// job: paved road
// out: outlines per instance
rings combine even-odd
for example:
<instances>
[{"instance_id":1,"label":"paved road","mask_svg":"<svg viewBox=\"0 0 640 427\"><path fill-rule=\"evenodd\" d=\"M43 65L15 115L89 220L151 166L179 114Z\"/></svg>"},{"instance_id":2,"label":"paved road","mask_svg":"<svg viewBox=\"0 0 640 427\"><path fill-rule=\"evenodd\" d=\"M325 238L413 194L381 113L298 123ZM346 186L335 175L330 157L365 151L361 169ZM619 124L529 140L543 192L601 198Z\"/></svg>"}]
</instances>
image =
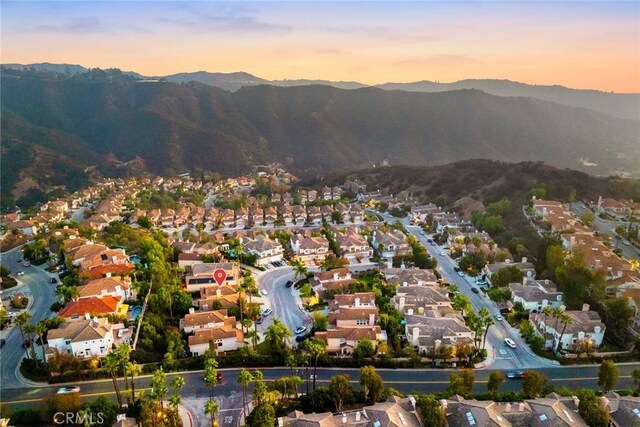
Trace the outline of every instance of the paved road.
<instances>
[{"instance_id":1,"label":"paved road","mask_svg":"<svg viewBox=\"0 0 640 427\"><path fill-rule=\"evenodd\" d=\"M490 326L488 334L486 347L490 357L487 363L494 369L530 369L548 366L556 366L557 362L543 358L532 352L517 330L513 328L505 321L498 321L494 319L494 325ZM406 229L415 236L438 262L438 269L444 279L448 282L457 286L460 292L468 296L475 311L478 312L481 308L486 307L492 315L499 314L499 310L495 303L489 299L484 297L483 293L475 294L471 290L474 286L474 279L466 275L461 277L454 269L456 265L454 261L448 257L442 247L432 245L427 241L428 236L420 233L421 228L417 226L410 226L407 219L403 219L402 222ZM504 344L504 338L511 338L516 344L516 349L511 349ZM386 214L380 214L389 222L394 222L399 219Z\"/></svg>"},{"instance_id":2,"label":"paved road","mask_svg":"<svg viewBox=\"0 0 640 427\"><path fill-rule=\"evenodd\" d=\"M596 215L593 226L598 232L611 236L614 247L615 248L622 250L622 255L626 258L632 258L639 259L639 253L638 249L631 245L624 245L621 239L618 238L614 230L621 225L625 225L628 226L628 223L624 223L616 221L605 220ZM572 210L578 217L588 210L587 206L581 202L577 202L572 204Z\"/></svg>"},{"instance_id":3,"label":"paved road","mask_svg":"<svg viewBox=\"0 0 640 427\"><path fill-rule=\"evenodd\" d=\"M11 270L13 275L23 270L25 274L19 277L20 282L25 283L17 289L10 289L3 292L2 298L9 298L16 293L23 293L32 297L34 301L28 309L32 317L32 323L36 323L52 315L50 307L56 299L55 286L50 283L50 279L57 276L46 272L43 267L32 266L26 267L16 261L22 257L21 248L17 248L0 255L0 263ZM21 337L18 328L14 327L6 336L6 345L1 349L0 372L0 378L3 390L25 386L17 379L16 370L24 354L21 344Z\"/></svg>"},{"instance_id":4,"label":"paved road","mask_svg":"<svg viewBox=\"0 0 640 427\"><path fill-rule=\"evenodd\" d=\"M406 393L430 393L444 391L449 384L449 377L454 370L433 370L377 369L387 385ZM549 379L549 383L556 386L566 386L572 389L585 387L597 389L598 365L546 368L540 369ZM43 398L55 394L58 385L39 388L24 388L12 390L10 397L3 393L2 404L11 407L37 406ZM202 380L202 373L198 371L179 374L187 380L181 394L184 400L208 397L208 392ZM84 400L92 400L101 394L115 399L111 379L82 383L81 388ZM235 396L242 391L236 381L238 369L222 369L223 379L214 392L215 396ZM318 385L327 385L332 375L347 374L355 387L358 383L358 369L328 368L318 368ZM631 373L639 364L618 364L620 374L617 386L620 389L633 386ZM262 371L267 381L292 374L289 368L263 368ZM486 391L486 382L491 370L475 370L476 380L475 391ZM520 380L507 380L500 389L504 391L521 391ZM148 392L151 377L147 376L136 379L136 389ZM304 369L298 368L295 373L304 377ZM169 382L173 374L168 374ZM122 380L121 389L125 387Z\"/></svg>"},{"instance_id":5,"label":"paved road","mask_svg":"<svg viewBox=\"0 0 640 427\"><path fill-rule=\"evenodd\" d=\"M286 287L286 282L290 280L294 280L293 268L289 266L272 269L262 272L256 275L256 280L260 289L264 289L269 293L265 298L267 302L264 307L270 307L274 312L264 320L262 324L258 325L258 331L264 333L268 327L272 323L274 318L279 318L292 332L299 326L303 325L310 327L312 322L310 315L302 310L300 298L296 298L298 290Z\"/></svg>"}]
</instances>

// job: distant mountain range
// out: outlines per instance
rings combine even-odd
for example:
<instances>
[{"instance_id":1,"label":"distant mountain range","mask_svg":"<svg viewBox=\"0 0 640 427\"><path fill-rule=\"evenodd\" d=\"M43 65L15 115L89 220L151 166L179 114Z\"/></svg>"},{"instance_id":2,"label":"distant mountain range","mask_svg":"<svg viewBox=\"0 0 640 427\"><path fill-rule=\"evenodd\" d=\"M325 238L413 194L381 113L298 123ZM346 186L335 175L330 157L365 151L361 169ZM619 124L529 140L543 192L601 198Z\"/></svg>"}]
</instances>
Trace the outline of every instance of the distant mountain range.
<instances>
[{"instance_id":1,"label":"distant mountain range","mask_svg":"<svg viewBox=\"0 0 640 427\"><path fill-rule=\"evenodd\" d=\"M468 79L450 83L423 81L408 83L384 83L373 86L387 90L400 90L416 92L439 92L464 89L477 89L493 95L507 97L529 97L576 107L584 108L621 118L640 120L640 94L622 94L591 90L573 89L555 85L551 86L533 85L506 80L488 79ZM325 85L345 89L357 89L371 86L354 81L338 82L323 80L267 80L244 72L222 73L199 71L154 77L177 83L197 82L231 91L235 91L245 86L266 84L285 87L312 85ZM86 72L88 69L80 65L41 63L24 65L20 64L6 64L2 66L17 69L26 69L30 67L41 70L48 70L52 72L74 74ZM140 74L126 71L125 74L143 78Z\"/></svg>"},{"instance_id":2,"label":"distant mountain range","mask_svg":"<svg viewBox=\"0 0 640 427\"><path fill-rule=\"evenodd\" d=\"M349 90L320 85L285 87L267 85L247 86L232 92L194 82L182 84L138 80L113 73L93 73L101 78L65 77L16 70L2 72L1 173L3 195L22 197L31 189L42 191L61 183L70 187L83 185L90 174L115 175L125 170L170 173L199 168L233 174L248 172L257 164L276 160L301 175L319 175L355 167L379 164L385 160L392 164L434 165L474 158L485 158L512 162L530 160L602 174L618 171L638 172L640 129L637 121L620 119L591 111L523 97L497 97L475 89L431 93L383 90L371 87ZM586 159L597 166L585 167Z\"/></svg>"}]
</instances>

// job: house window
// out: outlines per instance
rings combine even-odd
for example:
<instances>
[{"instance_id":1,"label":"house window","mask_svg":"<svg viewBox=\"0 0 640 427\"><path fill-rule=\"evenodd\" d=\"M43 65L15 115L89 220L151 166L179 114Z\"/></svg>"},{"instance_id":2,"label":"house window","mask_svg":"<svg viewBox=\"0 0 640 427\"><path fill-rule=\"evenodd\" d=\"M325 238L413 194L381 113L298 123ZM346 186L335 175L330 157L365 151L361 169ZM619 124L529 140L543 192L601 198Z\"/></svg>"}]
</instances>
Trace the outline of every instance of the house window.
<instances>
[{"instance_id":1,"label":"house window","mask_svg":"<svg viewBox=\"0 0 640 427\"><path fill-rule=\"evenodd\" d=\"M367 319L358 319L356 322L357 325L368 325L368 323L369 323Z\"/></svg>"},{"instance_id":2,"label":"house window","mask_svg":"<svg viewBox=\"0 0 640 427\"><path fill-rule=\"evenodd\" d=\"M70 345L71 344L71 340L65 340L65 345Z\"/></svg>"}]
</instances>

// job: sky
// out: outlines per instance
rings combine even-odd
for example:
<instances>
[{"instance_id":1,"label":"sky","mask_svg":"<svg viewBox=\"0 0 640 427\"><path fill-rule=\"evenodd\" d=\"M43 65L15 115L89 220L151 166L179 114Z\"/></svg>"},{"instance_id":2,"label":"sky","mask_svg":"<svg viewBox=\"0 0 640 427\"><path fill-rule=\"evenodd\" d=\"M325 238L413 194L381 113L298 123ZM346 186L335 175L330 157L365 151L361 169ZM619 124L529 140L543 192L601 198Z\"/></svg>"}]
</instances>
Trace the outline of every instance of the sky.
<instances>
[{"instance_id":1,"label":"sky","mask_svg":"<svg viewBox=\"0 0 640 427\"><path fill-rule=\"evenodd\" d=\"M621 92L640 92L640 2L540 2L478 2L367 2L361 1L339 2L263 2L169 1L105 2L71 1L43 2L2 0L1 5L1 63L55 62L105 68L114 67L147 75L161 75L194 71L229 72L244 71L266 79L319 79L362 82L368 84L426 80L448 82L469 78L508 79L532 84L553 85Z\"/></svg>"}]
</instances>

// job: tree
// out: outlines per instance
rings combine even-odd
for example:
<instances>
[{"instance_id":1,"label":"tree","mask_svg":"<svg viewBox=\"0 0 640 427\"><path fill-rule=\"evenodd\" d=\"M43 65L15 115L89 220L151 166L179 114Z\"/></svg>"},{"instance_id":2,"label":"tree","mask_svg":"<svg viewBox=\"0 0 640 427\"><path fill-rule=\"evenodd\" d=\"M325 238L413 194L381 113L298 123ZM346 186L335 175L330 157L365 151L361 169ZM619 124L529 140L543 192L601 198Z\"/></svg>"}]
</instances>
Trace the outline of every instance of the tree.
<instances>
[{"instance_id":1,"label":"tree","mask_svg":"<svg viewBox=\"0 0 640 427\"><path fill-rule=\"evenodd\" d=\"M262 372L258 370L254 372L253 378L254 380L253 399L254 407L260 406L266 403L267 393L267 389Z\"/></svg>"},{"instance_id":2,"label":"tree","mask_svg":"<svg viewBox=\"0 0 640 427\"><path fill-rule=\"evenodd\" d=\"M482 348L484 351L486 342L486 337L488 333L489 327L494 324L491 315L489 311L486 307L482 307L479 311L478 316L479 314L479 320L481 324L483 331Z\"/></svg>"},{"instance_id":3,"label":"tree","mask_svg":"<svg viewBox=\"0 0 640 427\"><path fill-rule=\"evenodd\" d=\"M150 385L151 385L150 397L157 403L162 407L164 407L163 400L168 392L168 388L166 384L166 375L162 369L162 368L154 370L152 377Z\"/></svg>"},{"instance_id":4,"label":"tree","mask_svg":"<svg viewBox=\"0 0 640 427\"><path fill-rule=\"evenodd\" d=\"M611 360L607 359L603 360L600 366L598 374L598 386L605 392L613 390L618 380L619 373L616 364Z\"/></svg>"},{"instance_id":5,"label":"tree","mask_svg":"<svg viewBox=\"0 0 640 427\"><path fill-rule=\"evenodd\" d=\"M637 390L640 390L640 368L637 368L632 371L632 378Z\"/></svg>"},{"instance_id":6,"label":"tree","mask_svg":"<svg viewBox=\"0 0 640 427\"><path fill-rule=\"evenodd\" d=\"M267 329L265 336L265 340L268 344L273 354L280 354L286 347L286 339L292 336L291 331L287 327L287 326L278 319L274 318L272 323Z\"/></svg>"},{"instance_id":7,"label":"tree","mask_svg":"<svg viewBox=\"0 0 640 427\"><path fill-rule=\"evenodd\" d=\"M541 395L546 385L547 380L546 376L539 372L535 371L527 371L523 380L522 383L523 392L526 398L533 399Z\"/></svg>"},{"instance_id":8,"label":"tree","mask_svg":"<svg viewBox=\"0 0 640 427\"><path fill-rule=\"evenodd\" d=\"M131 392L130 391L131 398L134 403L136 402L135 381L135 377L142 374L142 366L135 362L129 362L125 365L125 375L130 378Z\"/></svg>"},{"instance_id":9,"label":"tree","mask_svg":"<svg viewBox=\"0 0 640 427\"><path fill-rule=\"evenodd\" d=\"M300 280L307 277L308 271L308 270L306 266L302 263L298 261L294 263L292 263L292 265L294 273L294 277L296 280Z\"/></svg>"},{"instance_id":10,"label":"tree","mask_svg":"<svg viewBox=\"0 0 640 427\"><path fill-rule=\"evenodd\" d=\"M524 276L523 272L516 266L511 265L500 269L493 273L491 277L491 282L493 286L500 287L505 287L512 283L521 283Z\"/></svg>"},{"instance_id":11,"label":"tree","mask_svg":"<svg viewBox=\"0 0 640 427\"><path fill-rule=\"evenodd\" d=\"M572 208L572 206L576 199L576 192L575 188L571 188L569 192L567 198L568 203L569 201L569 210L573 209Z\"/></svg>"},{"instance_id":12,"label":"tree","mask_svg":"<svg viewBox=\"0 0 640 427\"><path fill-rule=\"evenodd\" d=\"M102 364L103 369L108 372L111 378L118 403L118 406L121 410L122 406L122 399L121 392L118 385L118 370L121 364L117 353L115 352L110 353L103 359Z\"/></svg>"},{"instance_id":13,"label":"tree","mask_svg":"<svg viewBox=\"0 0 640 427\"><path fill-rule=\"evenodd\" d=\"M65 304L73 300L79 296L79 293L77 287L73 285L68 285L62 284L64 285L59 286L56 290L57 295L60 296Z\"/></svg>"},{"instance_id":14,"label":"tree","mask_svg":"<svg viewBox=\"0 0 640 427\"><path fill-rule=\"evenodd\" d=\"M218 373L217 371L218 363L213 355L208 354L205 360L204 367L203 375L203 379L209 391L210 399L213 399L213 391L217 383L217 377Z\"/></svg>"},{"instance_id":15,"label":"tree","mask_svg":"<svg viewBox=\"0 0 640 427\"><path fill-rule=\"evenodd\" d=\"M591 211L587 210L580 215L580 220L585 226L590 227L592 226L595 220L595 216Z\"/></svg>"},{"instance_id":16,"label":"tree","mask_svg":"<svg viewBox=\"0 0 640 427\"><path fill-rule=\"evenodd\" d=\"M499 371L493 371L490 375L487 383L487 387L490 393L494 396L497 392L500 386L504 383L505 379L504 375Z\"/></svg>"},{"instance_id":17,"label":"tree","mask_svg":"<svg viewBox=\"0 0 640 427\"><path fill-rule=\"evenodd\" d=\"M449 391L454 394L456 394L464 396L468 396L472 391L475 380L475 375L472 369L464 369L461 374L451 373L450 378Z\"/></svg>"},{"instance_id":18,"label":"tree","mask_svg":"<svg viewBox=\"0 0 640 427\"><path fill-rule=\"evenodd\" d=\"M319 358L326 353L326 349L325 342L318 339L314 338L304 342L303 350L308 354L310 363L310 365L313 360L314 371L313 378L313 389L315 390L316 386L317 374L317 367Z\"/></svg>"},{"instance_id":19,"label":"tree","mask_svg":"<svg viewBox=\"0 0 640 427\"><path fill-rule=\"evenodd\" d=\"M368 339L364 339L359 341L354 349L353 354L354 360L361 361L366 358L372 358L375 354L375 349L371 340Z\"/></svg>"},{"instance_id":20,"label":"tree","mask_svg":"<svg viewBox=\"0 0 640 427\"><path fill-rule=\"evenodd\" d=\"M559 336L557 344L556 351L557 352L559 351L562 344L561 338L563 337L567 326L572 323L572 319L570 316L563 312L564 313L560 314L558 318L560 322L563 326L562 331Z\"/></svg>"},{"instance_id":21,"label":"tree","mask_svg":"<svg viewBox=\"0 0 640 427\"><path fill-rule=\"evenodd\" d=\"M250 415L247 420L247 427L261 427L274 426L276 422L275 410L272 405L267 403L259 406L254 409Z\"/></svg>"},{"instance_id":22,"label":"tree","mask_svg":"<svg viewBox=\"0 0 640 427\"><path fill-rule=\"evenodd\" d=\"M363 387L366 401L371 404L379 401L382 396L384 389L384 382L373 366L365 366L360 369L360 383Z\"/></svg>"},{"instance_id":23,"label":"tree","mask_svg":"<svg viewBox=\"0 0 640 427\"><path fill-rule=\"evenodd\" d=\"M565 262L565 254L564 250L562 246L558 244L554 244L547 247L544 260L545 260L545 267L546 267L544 272L546 276L553 279L557 268L562 266Z\"/></svg>"},{"instance_id":24,"label":"tree","mask_svg":"<svg viewBox=\"0 0 640 427\"><path fill-rule=\"evenodd\" d=\"M330 381L329 388L330 393L335 405L335 410L341 413L344 402L349 400L352 396L353 392L350 382L349 376L345 374L333 376Z\"/></svg>"},{"instance_id":25,"label":"tree","mask_svg":"<svg viewBox=\"0 0 640 427\"><path fill-rule=\"evenodd\" d=\"M331 219L334 224L342 224L344 221L344 217L343 213L337 210L334 210L331 214Z\"/></svg>"},{"instance_id":26,"label":"tree","mask_svg":"<svg viewBox=\"0 0 640 427\"><path fill-rule=\"evenodd\" d=\"M422 416L423 421L423 425L433 427L444 427L446 424L446 417L438 399L437 399L432 395L419 395L416 399L416 404Z\"/></svg>"},{"instance_id":27,"label":"tree","mask_svg":"<svg viewBox=\"0 0 640 427\"><path fill-rule=\"evenodd\" d=\"M615 332L615 333L619 333L625 330L629 325L634 314L634 311L629 302L628 298L622 297L607 300L606 307L607 305L607 314L605 318L606 328Z\"/></svg>"},{"instance_id":28,"label":"tree","mask_svg":"<svg viewBox=\"0 0 640 427\"><path fill-rule=\"evenodd\" d=\"M316 331L326 331L328 326L328 319L326 315L325 315L321 312L314 312L313 315L313 330Z\"/></svg>"},{"instance_id":29,"label":"tree","mask_svg":"<svg viewBox=\"0 0 640 427\"><path fill-rule=\"evenodd\" d=\"M216 400L212 399L210 399L205 403L205 407L204 410L206 415L207 413L210 417L211 425L211 427L215 427L216 424L214 422L216 418L216 416L219 410L219 406Z\"/></svg>"},{"instance_id":30,"label":"tree","mask_svg":"<svg viewBox=\"0 0 640 427\"><path fill-rule=\"evenodd\" d=\"M177 376L172 379L170 383L172 390L172 394L170 398L170 404L175 410L181 402L181 398L179 392L183 388L185 384L185 377Z\"/></svg>"},{"instance_id":31,"label":"tree","mask_svg":"<svg viewBox=\"0 0 640 427\"><path fill-rule=\"evenodd\" d=\"M610 415L608 409L601 404L600 399L593 390L585 389L581 389L576 394L579 399L578 412L589 427L608 427L610 424Z\"/></svg>"},{"instance_id":32,"label":"tree","mask_svg":"<svg viewBox=\"0 0 640 427\"><path fill-rule=\"evenodd\" d=\"M251 373L243 368L238 372L237 381L242 387L243 393L243 410L245 418L247 417L247 388L249 384L253 381L253 377Z\"/></svg>"},{"instance_id":33,"label":"tree","mask_svg":"<svg viewBox=\"0 0 640 427\"><path fill-rule=\"evenodd\" d=\"M25 337L25 327L29 322L31 318L31 316L27 311L23 311L15 317L15 323L18 327L21 335L22 341L22 343L24 343L26 338Z\"/></svg>"}]
</instances>

